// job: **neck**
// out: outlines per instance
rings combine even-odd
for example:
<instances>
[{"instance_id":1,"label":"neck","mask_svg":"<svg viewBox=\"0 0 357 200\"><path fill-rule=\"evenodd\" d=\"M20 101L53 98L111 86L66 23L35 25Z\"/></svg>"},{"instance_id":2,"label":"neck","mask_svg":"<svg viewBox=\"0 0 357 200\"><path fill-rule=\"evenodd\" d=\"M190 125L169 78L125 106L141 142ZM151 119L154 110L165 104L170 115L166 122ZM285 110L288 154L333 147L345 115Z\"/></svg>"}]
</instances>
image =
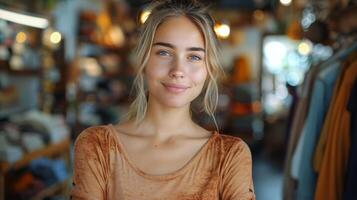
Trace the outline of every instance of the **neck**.
<instances>
[{"instance_id":1,"label":"neck","mask_svg":"<svg viewBox=\"0 0 357 200\"><path fill-rule=\"evenodd\" d=\"M169 107L165 107L160 104L149 99L148 104L148 109L145 117L143 121L139 124L139 128L144 131L148 134L160 140L165 140L172 137L192 131L193 128L195 128L195 124L192 120L190 114L190 105L178 108Z\"/></svg>"}]
</instances>

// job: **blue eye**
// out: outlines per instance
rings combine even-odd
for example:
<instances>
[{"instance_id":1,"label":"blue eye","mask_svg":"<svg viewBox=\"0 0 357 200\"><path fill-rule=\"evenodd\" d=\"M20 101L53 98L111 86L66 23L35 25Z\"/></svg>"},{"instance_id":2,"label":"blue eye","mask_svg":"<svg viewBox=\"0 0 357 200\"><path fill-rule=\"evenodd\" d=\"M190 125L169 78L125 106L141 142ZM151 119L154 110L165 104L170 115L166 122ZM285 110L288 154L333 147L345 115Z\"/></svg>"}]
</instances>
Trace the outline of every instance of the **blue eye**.
<instances>
[{"instance_id":1,"label":"blue eye","mask_svg":"<svg viewBox=\"0 0 357 200\"><path fill-rule=\"evenodd\" d=\"M157 52L157 55L164 56L170 56L170 53L166 51L161 50Z\"/></svg>"},{"instance_id":2,"label":"blue eye","mask_svg":"<svg viewBox=\"0 0 357 200\"><path fill-rule=\"evenodd\" d=\"M190 55L189 58L190 60L194 61L198 61L202 60L202 58L198 56L194 55Z\"/></svg>"}]
</instances>

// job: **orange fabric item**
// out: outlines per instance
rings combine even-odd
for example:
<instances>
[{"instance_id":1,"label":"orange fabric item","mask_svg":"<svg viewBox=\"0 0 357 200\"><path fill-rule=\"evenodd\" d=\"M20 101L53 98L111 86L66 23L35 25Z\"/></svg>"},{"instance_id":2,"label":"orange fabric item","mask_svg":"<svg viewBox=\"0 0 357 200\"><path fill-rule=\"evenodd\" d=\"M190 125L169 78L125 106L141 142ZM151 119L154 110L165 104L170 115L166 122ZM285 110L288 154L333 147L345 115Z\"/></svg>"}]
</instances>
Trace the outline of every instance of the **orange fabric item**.
<instances>
[{"instance_id":1,"label":"orange fabric item","mask_svg":"<svg viewBox=\"0 0 357 200\"><path fill-rule=\"evenodd\" d=\"M231 113L234 115L244 115L256 113L260 112L260 102L243 103L239 102L232 102L231 105Z\"/></svg>"},{"instance_id":2,"label":"orange fabric item","mask_svg":"<svg viewBox=\"0 0 357 200\"><path fill-rule=\"evenodd\" d=\"M332 123L332 117L335 111L332 109L335 109L333 105L335 104L336 98L337 98L339 89L344 76L345 72L348 67L352 66L352 64L355 60L357 56L357 52L353 52L344 62L343 67L339 76L336 83L330 105L331 105L326 116L324 124L318 141L315 149L313 162L313 166L315 171L318 172L320 171L323 157L325 150L326 141L327 137L327 130L329 130Z\"/></svg>"},{"instance_id":3,"label":"orange fabric item","mask_svg":"<svg viewBox=\"0 0 357 200\"><path fill-rule=\"evenodd\" d=\"M333 200L342 199L342 195L345 175L347 166L350 143L350 115L346 108L347 103L354 81L357 77L357 62L354 62L345 72L336 98L333 107L331 122L326 134L326 145L322 160L321 167L318 177L315 195L315 200Z\"/></svg>"},{"instance_id":4,"label":"orange fabric item","mask_svg":"<svg viewBox=\"0 0 357 200\"><path fill-rule=\"evenodd\" d=\"M330 128L330 126L334 123L330 120L333 120L334 111L336 102L335 102L338 96L338 92L340 88L340 85L342 81L345 71L348 66L344 65L341 67L343 67L340 74L336 81L336 82L331 99L330 106L327 112L323 126L318 140L315 149L313 162L313 166L314 170L318 173L320 171L323 157L324 153L327 136L327 132Z\"/></svg>"},{"instance_id":5,"label":"orange fabric item","mask_svg":"<svg viewBox=\"0 0 357 200\"><path fill-rule=\"evenodd\" d=\"M240 139L235 137L224 135L214 132L211 137L196 155L183 167L177 171L166 175L151 175L144 172L137 168L130 160L113 126L109 125L90 128L81 133L75 143L74 172L73 180L74 186L71 193L72 199L101 200L105 199L112 200L120 199L121 200L156 200L160 199L181 200L191 200L195 199L210 200L222 199L223 200L255 200L252 178L252 163L250 150L246 144Z\"/></svg>"},{"instance_id":6,"label":"orange fabric item","mask_svg":"<svg viewBox=\"0 0 357 200\"><path fill-rule=\"evenodd\" d=\"M22 191L24 190L30 186L32 182L34 182L35 179L31 173L27 172L28 173L23 174L20 179L16 182L15 182L14 186L14 190L17 191Z\"/></svg>"},{"instance_id":7,"label":"orange fabric item","mask_svg":"<svg viewBox=\"0 0 357 200\"><path fill-rule=\"evenodd\" d=\"M237 58L236 58L234 62L234 67L233 72L231 78L233 84L236 84L243 83L251 81L252 77L251 70L251 66L250 66L248 58L245 56L241 56Z\"/></svg>"}]
</instances>

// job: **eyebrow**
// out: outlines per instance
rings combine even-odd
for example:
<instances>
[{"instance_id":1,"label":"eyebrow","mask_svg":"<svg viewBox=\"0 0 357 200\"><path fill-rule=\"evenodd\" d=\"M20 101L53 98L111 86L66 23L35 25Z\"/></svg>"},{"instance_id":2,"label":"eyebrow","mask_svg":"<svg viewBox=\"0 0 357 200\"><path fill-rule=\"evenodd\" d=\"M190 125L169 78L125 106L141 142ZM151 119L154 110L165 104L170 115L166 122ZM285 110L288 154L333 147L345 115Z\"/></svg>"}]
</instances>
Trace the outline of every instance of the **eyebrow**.
<instances>
[{"instance_id":1,"label":"eyebrow","mask_svg":"<svg viewBox=\"0 0 357 200\"><path fill-rule=\"evenodd\" d=\"M170 48L175 49L175 46L169 43L161 42L157 42L153 44L153 46L157 45L164 46ZM190 47L186 49L189 51L200 51L205 52L205 49L200 47Z\"/></svg>"}]
</instances>

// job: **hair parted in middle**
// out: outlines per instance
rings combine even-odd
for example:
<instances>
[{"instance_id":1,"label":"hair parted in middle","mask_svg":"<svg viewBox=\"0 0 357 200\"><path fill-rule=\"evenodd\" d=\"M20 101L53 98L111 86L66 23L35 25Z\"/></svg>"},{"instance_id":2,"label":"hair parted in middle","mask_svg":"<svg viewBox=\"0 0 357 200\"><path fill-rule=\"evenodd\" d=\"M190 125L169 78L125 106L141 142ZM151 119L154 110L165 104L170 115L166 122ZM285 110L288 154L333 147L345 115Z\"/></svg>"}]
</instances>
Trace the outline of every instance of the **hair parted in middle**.
<instances>
[{"instance_id":1,"label":"hair parted in middle","mask_svg":"<svg viewBox=\"0 0 357 200\"><path fill-rule=\"evenodd\" d=\"M148 100L146 94L144 70L148 62L156 30L164 21L171 17L178 17L182 16L186 17L194 23L201 32L204 39L205 47L205 60L207 67L208 74L203 91L204 92L202 105L202 110L212 117L216 127L217 125L214 114L218 101L218 80L222 77L224 73L220 65L218 55L219 51L218 46L218 41L214 31L214 22L212 18L208 13L208 8L197 1L193 0L158 0L153 2L146 8L150 11L150 15L142 26L138 43L135 50L137 73L133 84L133 88L136 96L129 109L127 116L128 120L134 120L138 123L144 119L147 109L147 102Z\"/></svg>"}]
</instances>

